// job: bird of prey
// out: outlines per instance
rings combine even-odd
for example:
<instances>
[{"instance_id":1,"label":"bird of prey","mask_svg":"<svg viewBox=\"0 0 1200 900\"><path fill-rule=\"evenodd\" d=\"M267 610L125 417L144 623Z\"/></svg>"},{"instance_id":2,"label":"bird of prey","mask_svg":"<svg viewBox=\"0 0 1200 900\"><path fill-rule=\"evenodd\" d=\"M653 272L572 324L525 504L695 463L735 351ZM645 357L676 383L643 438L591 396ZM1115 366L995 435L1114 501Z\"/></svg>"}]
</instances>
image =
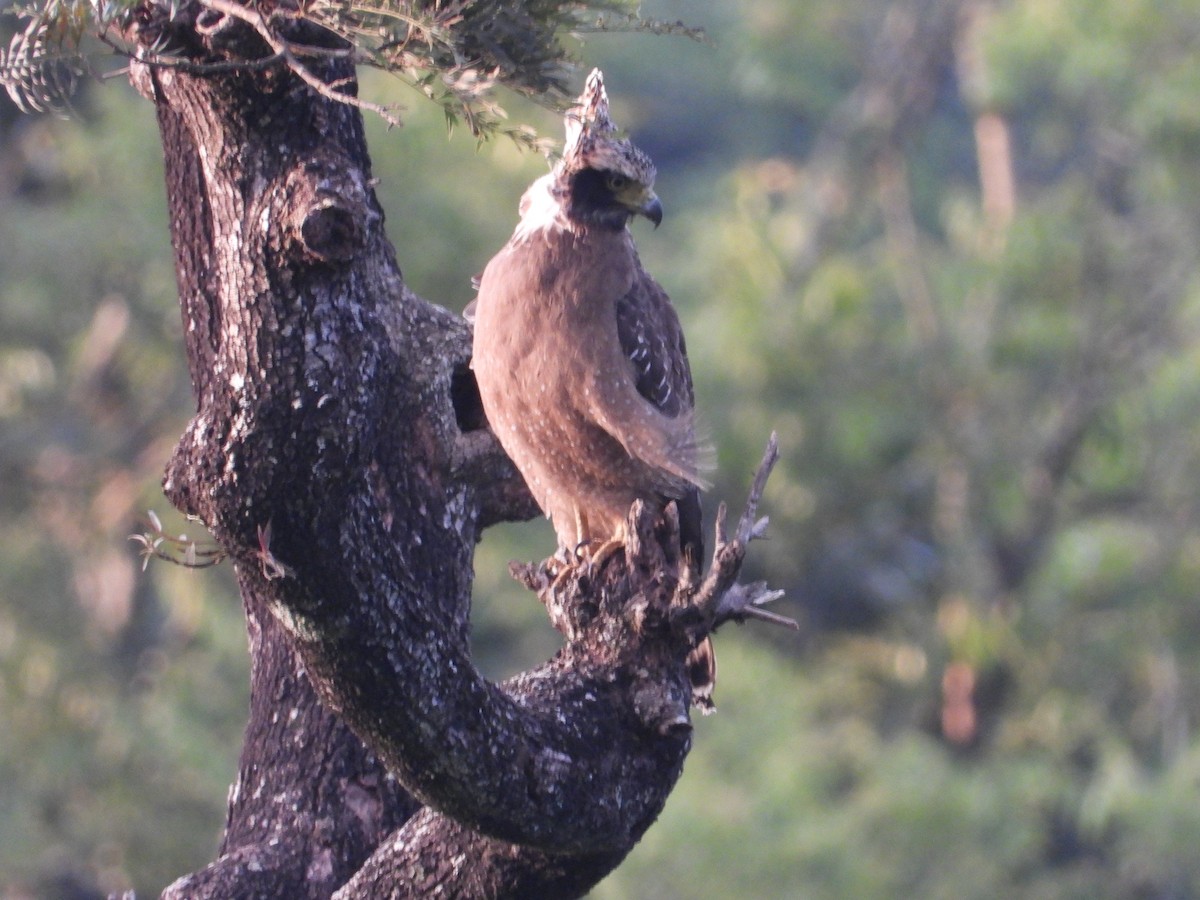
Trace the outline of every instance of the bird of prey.
<instances>
[{"instance_id":1,"label":"bird of prey","mask_svg":"<svg viewBox=\"0 0 1200 900\"><path fill-rule=\"evenodd\" d=\"M554 527L565 557L624 541L627 517L635 499L659 505L677 502L682 550L690 565L699 567L703 548L699 491L703 486L701 449L696 438L693 387L682 329L665 291L643 269L627 224L638 214L659 225L663 209L653 190L656 169L647 155L618 133L610 118L602 74L597 68L588 78L582 95L566 117L567 138L561 160L525 192L520 203L521 219L508 243L491 260L480 279L475 306L473 366L488 422ZM708 712L716 662L707 639L694 650L688 664L697 706Z\"/></svg>"}]
</instances>

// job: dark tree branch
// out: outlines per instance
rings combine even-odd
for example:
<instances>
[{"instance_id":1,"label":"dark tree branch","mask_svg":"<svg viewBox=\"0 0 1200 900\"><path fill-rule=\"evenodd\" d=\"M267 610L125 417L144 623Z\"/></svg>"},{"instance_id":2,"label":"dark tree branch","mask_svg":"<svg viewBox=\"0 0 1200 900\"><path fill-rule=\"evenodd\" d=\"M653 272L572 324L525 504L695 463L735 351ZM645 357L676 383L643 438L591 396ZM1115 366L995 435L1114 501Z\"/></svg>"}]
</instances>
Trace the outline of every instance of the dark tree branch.
<instances>
[{"instance_id":1,"label":"dark tree branch","mask_svg":"<svg viewBox=\"0 0 1200 900\"><path fill-rule=\"evenodd\" d=\"M346 886L334 895L335 900L369 897L373 900L421 900L434 896L483 898L508 897L524 900L569 900L583 895L622 861L626 853L618 851L564 856L516 846L481 836L449 818L426 809L413 818L401 831L388 840ZM463 865L461 861L475 861L475 865Z\"/></svg>"},{"instance_id":2,"label":"dark tree branch","mask_svg":"<svg viewBox=\"0 0 1200 900\"><path fill-rule=\"evenodd\" d=\"M450 896L562 897L583 893L623 858L661 811L690 746L689 687L683 660L699 635L756 605L695 607L687 567L680 565L676 519L638 512L628 561L619 556L598 572L580 570L554 588L567 644L552 661L500 686L485 681L472 666L467 639L473 551L482 526L534 512L530 496L484 425L469 373L469 325L408 291L383 230L357 107L338 101L356 90L350 60L319 54L305 60L306 71L337 91L316 91L287 66L204 74L134 65L133 79L156 104L166 157L168 197L187 351L197 408L167 468L163 489L181 510L202 520L236 567L253 639L252 713L219 860L169 889L166 897L328 897L426 896L436 885ZM228 26L194 10L146 33L196 26L172 39L198 61L219 58L234 45L262 45L261 29ZM753 528L741 530L720 562L722 584L733 584ZM292 36L276 20L271 36L298 45L315 43L304 22Z\"/></svg>"},{"instance_id":3,"label":"dark tree branch","mask_svg":"<svg viewBox=\"0 0 1200 900\"><path fill-rule=\"evenodd\" d=\"M708 628L713 629L728 621L744 621L747 617L798 630L795 620L768 612L760 607L784 596L784 592L769 590L764 581L741 586L736 580L750 542L765 537L768 521L766 517L758 518L757 511L769 476L778 459L778 437L772 433L753 481L749 496L732 541L726 533L727 510L723 503L719 506L716 519L716 538L713 555L713 563L694 600Z\"/></svg>"},{"instance_id":4,"label":"dark tree branch","mask_svg":"<svg viewBox=\"0 0 1200 900\"><path fill-rule=\"evenodd\" d=\"M171 462L165 487L174 502L203 520L239 564L244 587L259 595L284 623L326 702L338 709L420 799L496 836L557 850L626 845L630 808L601 796L584 812L547 802L568 781L621 791L612 760L597 760L548 710L538 716L477 676L466 649L471 558L478 527L477 487L457 479L452 467L460 437L450 396L453 370L466 362L466 324L406 292L382 232L382 216L370 191L359 117L342 104L317 101L284 78L251 94L240 84L231 105L219 82L174 73L159 95L197 111L190 136L199 146L213 238L200 252L221 277L210 296L199 296L187 332L216 337L192 342L188 350L201 356L200 407ZM334 207L340 213L337 264L314 246L305 225ZM292 130L275 156L281 125L315 115L318 128ZM253 117L245 115L246 96L264 99ZM302 103L307 116L269 107ZM258 534L270 526L271 546L261 548ZM247 164L240 148L260 148ZM277 575L263 575L267 555Z\"/></svg>"},{"instance_id":5,"label":"dark tree branch","mask_svg":"<svg viewBox=\"0 0 1200 900\"><path fill-rule=\"evenodd\" d=\"M166 900L189 900L200 897L324 898L347 881L385 837L403 824L420 807L339 718L320 703L300 661L291 650L277 620L251 595L247 595L246 612L251 645L251 712L244 740L245 749L236 782L231 790L226 828L217 860L200 871L179 879L162 894Z\"/></svg>"}]
</instances>

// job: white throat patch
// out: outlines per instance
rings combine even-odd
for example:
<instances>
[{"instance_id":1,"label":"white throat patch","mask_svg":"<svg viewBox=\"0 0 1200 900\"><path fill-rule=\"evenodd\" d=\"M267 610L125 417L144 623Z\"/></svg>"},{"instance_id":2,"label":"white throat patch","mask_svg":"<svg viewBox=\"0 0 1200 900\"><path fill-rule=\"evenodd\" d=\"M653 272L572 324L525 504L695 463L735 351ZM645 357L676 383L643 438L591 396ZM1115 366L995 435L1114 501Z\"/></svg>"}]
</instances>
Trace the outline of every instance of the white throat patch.
<instances>
[{"instance_id":1,"label":"white throat patch","mask_svg":"<svg viewBox=\"0 0 1200 900\"><path fill-rule=\"evenodd\" d=\"M538 232L554 228L570 231L574 230L553 190L556 173L552 172L537 179L525 192L520 200L519 209L521 217L512 237L515 242L524 242Z\"/></svg>"}]
</instances>

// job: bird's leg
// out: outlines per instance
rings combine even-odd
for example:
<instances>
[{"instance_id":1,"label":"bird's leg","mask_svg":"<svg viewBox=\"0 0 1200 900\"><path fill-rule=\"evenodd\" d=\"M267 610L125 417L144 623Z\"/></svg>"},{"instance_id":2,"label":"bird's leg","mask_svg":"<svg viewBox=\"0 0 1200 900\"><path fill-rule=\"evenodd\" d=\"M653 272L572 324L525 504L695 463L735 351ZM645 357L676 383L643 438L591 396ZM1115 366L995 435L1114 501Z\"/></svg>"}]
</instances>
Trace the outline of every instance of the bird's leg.
<instances>
[{"instance_id":1,"label":"bird's leg","mask_svg":"<svg viewBox=\"0 0 1200 900\"><path fill-rule=\"evenodd\" d=\"M571 550L566 552L573 557L573 561L566 561L556 575L551 586L556 589L572 574L582 567L585 575L589 577L603 565L612 554L625 548L624 537L618 536L603 543L593 553L586 550L590 545L597 543L597 539L589 539L581 541Z\"/></svg>"},{"instance_id":2,"label":"bird's leg","mask_svg":"<svg viewBox=\"0 0 1200 900\"><path fill-rule=\"evenodd\" d=\"M591 527L583 511L577 507L574 511L576 544L572 547L561 544L556 559L561 555L567 557L563 562L563 568L559 570L554 579L553 586L558 588L568 575L583 565L585 574L590 575L595 571L618 549L625 549L625 531L623 525L612 538L604 542L595 551L588 551L590 546L599 542L598 538L590 537Z\"/></svg>"},{"instance_id":3,"label":"bird's leg","mask_svg":"<svg viewBox=\"0 0 1200 900\"><path fill-rule=\"evenodd\" d=\"M577 552L578 548L570 549L560 544L554 555L546 562L553 562L555 566L550 586L551 591L557 591L577 569L581 561Z\"/></svg>"},{"instance_id":4,"label":"bird's leg","mask_svg":"<svg viewBox=\"0 0 1200 900\"><path fill-rule=\"evenodd\" d=\"M583 558L580 552L580 548L590 543L588 524L580 505L574 504L575 534L575 542L573 550L576 563L582 562Z\"/></svg>"},{"instance_id":5,"label":"bird's leg","mask_svg":"<svg viewBox=\"0 0 1200 900\"><path fill-rule=\"evenodd\" d=\"M627 523L623 519L617 525L610 538L600 543L598 539L593 539L588 543L598 543L601 545L587 555L587 571L589 575L593 572L598 571L609 558L618 550L625 550L628 536Z\"/></svg>"},{"instance_id":6,"label":"bird's leg","mask_svg":"<svg viewBox=\"0 0 1200 900\"><path fill-rule=\"evenodd\" d=\"M574 531L564 535L557 517L554 522L558 537L558 544L555 554L543 565L549 569L550 564L553 564L551 587L556 591L563 583L585 560L580 550L591 542L587 536L587 525L583 512L577 505L573 505L571 516L573 520Z\"/></svg>"},{"instance_id":7,"label":"bird's leg","mask_svg":"<svg viewBox=\"0 0 1200 900\"><path fill-rule=\"evenodd\" d=\"M560 543L553 560L561 565L557 570L551 585L552 589L557 590L573 572L588 561L582 550L594 541L589 538L577 541L572 547ZM576 515L576 535L582 534L583 524L577 510Z\"/></svg>"},{"instance_id":8,"label":"bird's leg","mask_svg":"<svg viewBox=\"0 0 1200 900\"><path fill-rule=\"evenodd\" d=\"M590 571L598 570L609 557L617 551L625 549L625 538L623 534L618 534L604 543L589 555L587 562Z\"/></svg>"}]
</instances>

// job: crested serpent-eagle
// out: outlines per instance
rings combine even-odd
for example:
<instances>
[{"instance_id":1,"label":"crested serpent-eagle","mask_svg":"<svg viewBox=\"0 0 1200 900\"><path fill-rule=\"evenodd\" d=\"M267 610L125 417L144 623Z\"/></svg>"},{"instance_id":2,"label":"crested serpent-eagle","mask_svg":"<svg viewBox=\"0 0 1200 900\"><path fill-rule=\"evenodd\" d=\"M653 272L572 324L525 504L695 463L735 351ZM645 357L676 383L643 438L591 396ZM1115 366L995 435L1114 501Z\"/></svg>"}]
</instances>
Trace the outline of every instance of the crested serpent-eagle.
<instances>
[{"instance_id":1,"label":"crested serpent-eagle","mask_svg":"<svg viewBox=\"0 0 1200 900\"><path fill-rule=\"evenodd\" d=\"M509 241L489 262L480 280L474 313L473 366L488 422L556 530L561 556L570 563L578 553L599 555L623 542L630 507L637 498L662 507L677 502L682 550L688 566L699 567L703 548L699 491L704 485L695 426L693 385L680 322L664 290L642 267L628 224L638 214L659 225L663 209L653 189L657 171L647 155L618 133L610 117L601 71L593 70L578 103L567 113L565 153L551 172L535 181L520 200L521 219ZM707 637L694 650L688 662L697 706L708 712L716 665Z\"/></svg>"}]
</instances>

